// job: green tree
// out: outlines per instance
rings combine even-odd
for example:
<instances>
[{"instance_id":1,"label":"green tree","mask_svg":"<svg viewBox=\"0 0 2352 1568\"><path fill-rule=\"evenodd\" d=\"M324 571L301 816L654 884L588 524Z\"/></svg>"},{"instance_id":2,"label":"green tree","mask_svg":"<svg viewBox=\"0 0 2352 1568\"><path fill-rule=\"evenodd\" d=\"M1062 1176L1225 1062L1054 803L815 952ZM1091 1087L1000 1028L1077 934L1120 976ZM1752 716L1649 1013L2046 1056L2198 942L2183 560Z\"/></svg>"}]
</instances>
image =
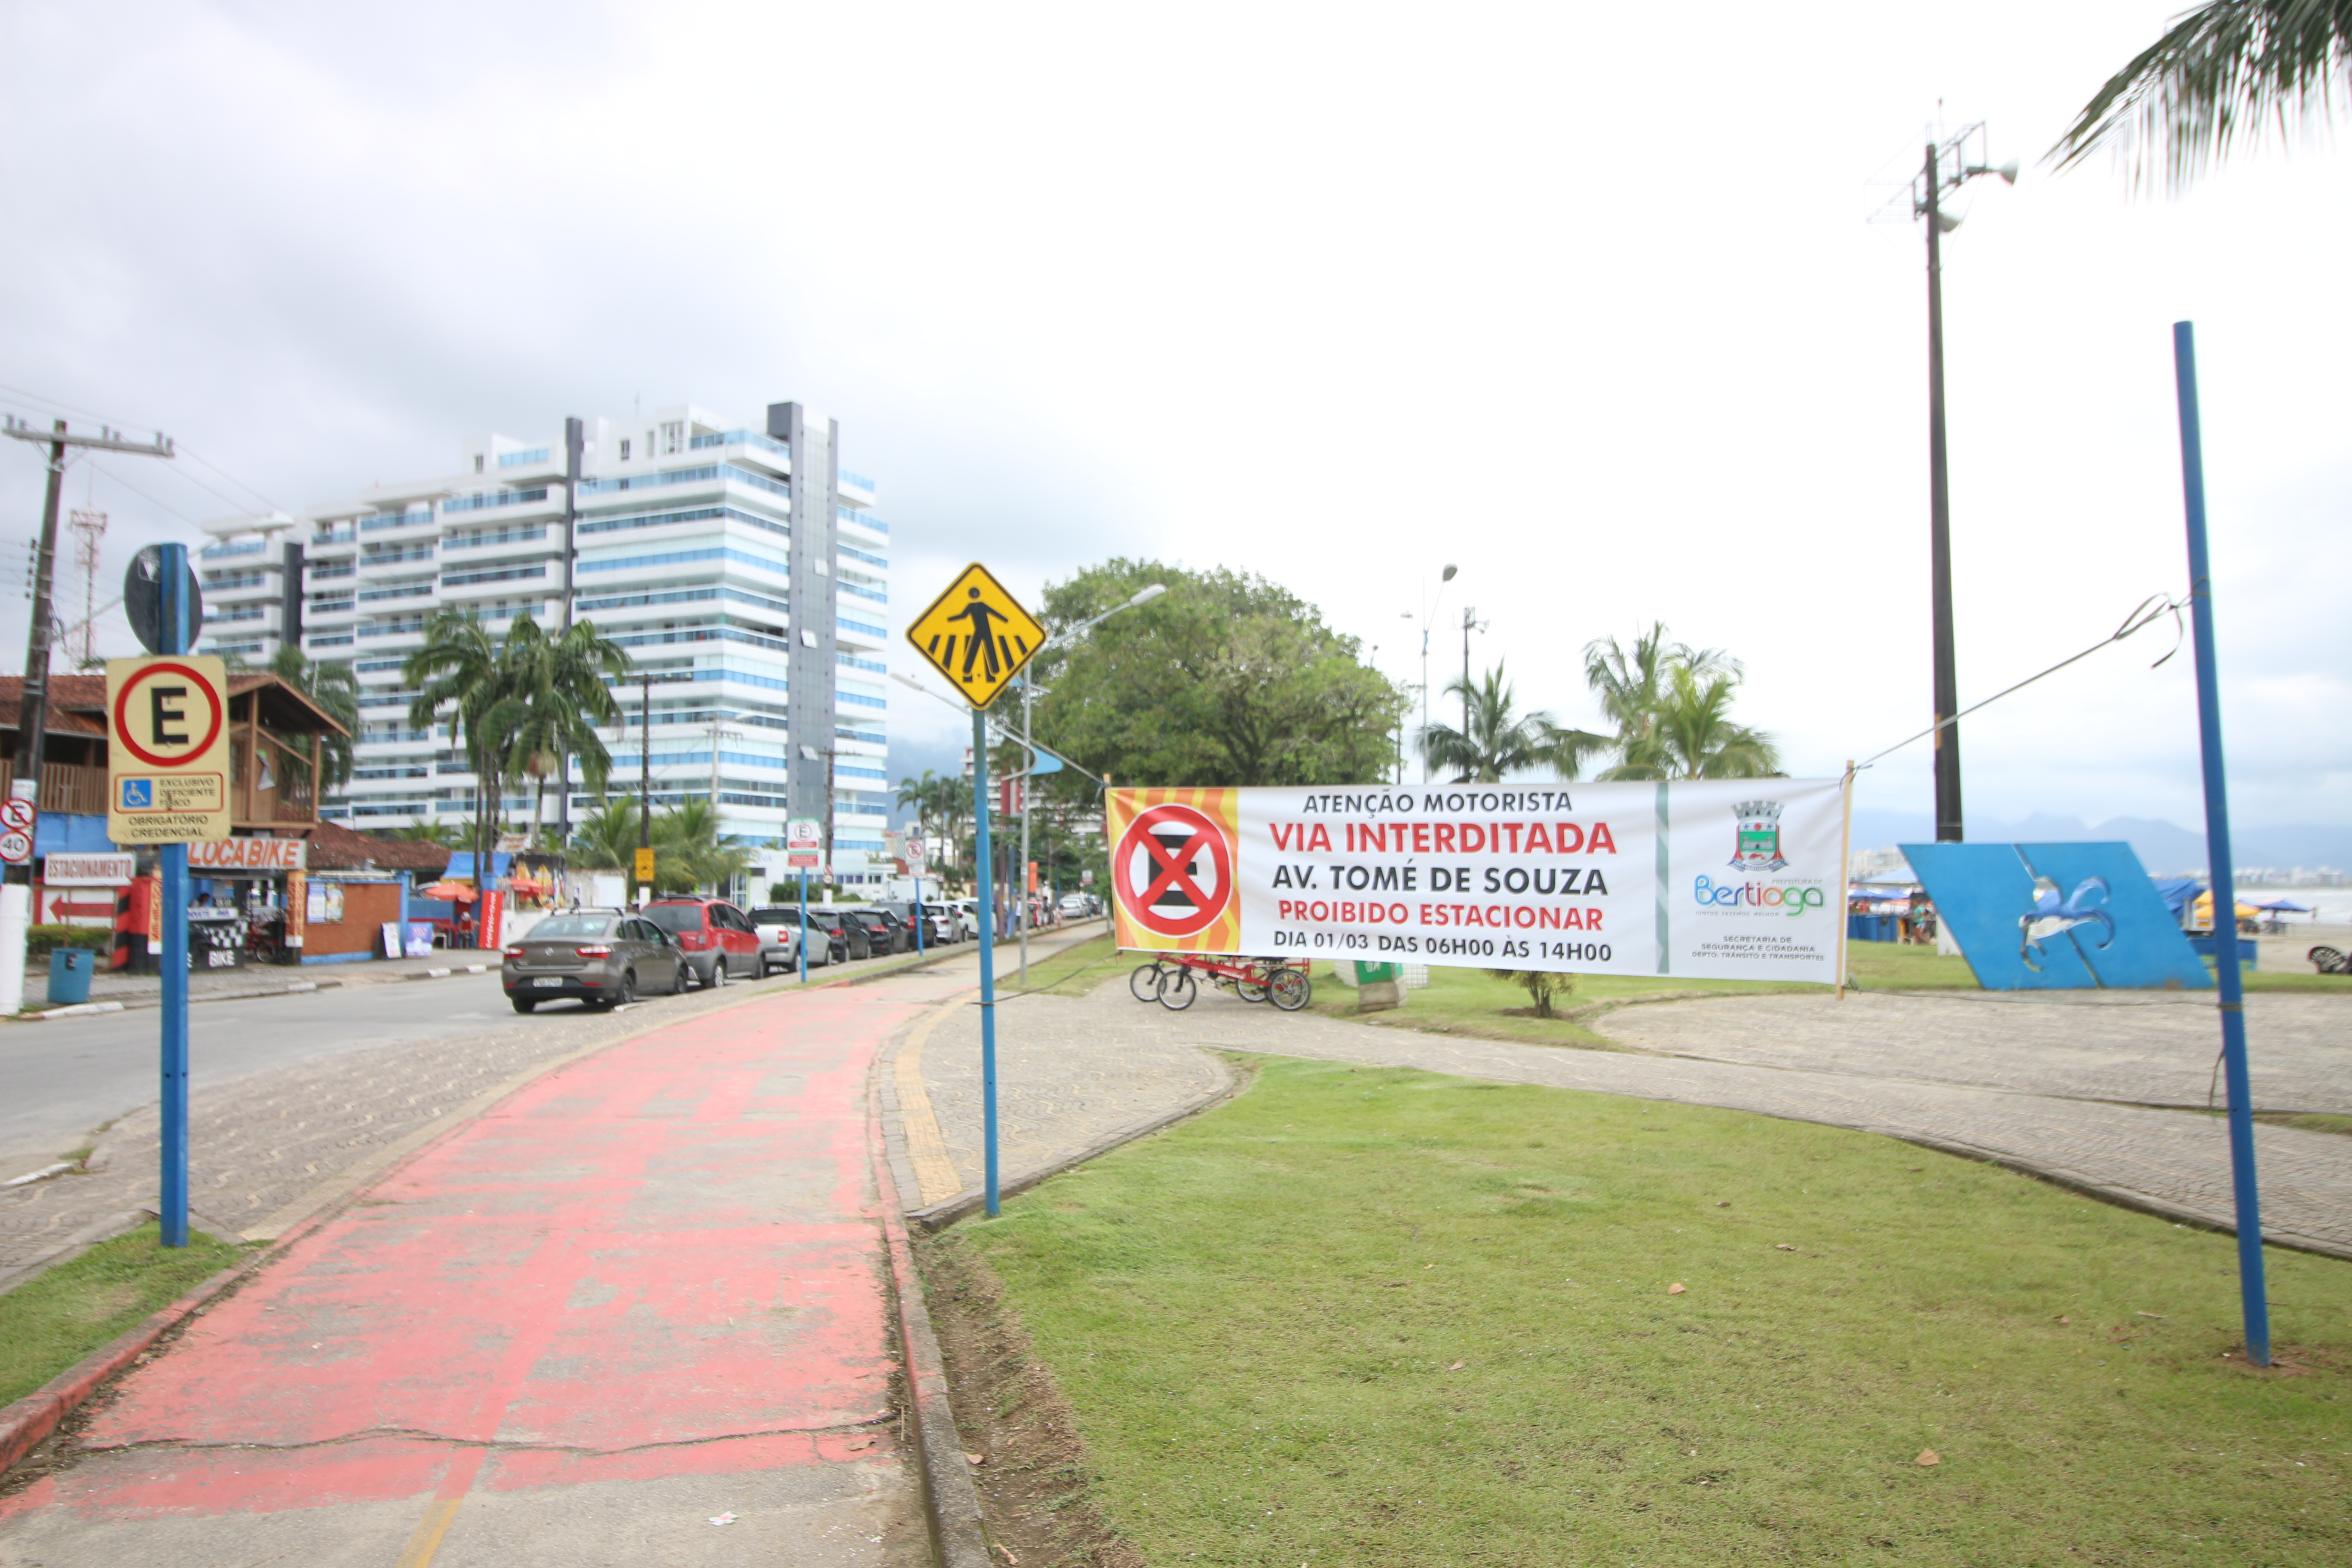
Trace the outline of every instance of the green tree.
<instances>
[{"instance_id":1,"label":"green tree","mask_svg":"<svg viewBox=\"0 0 2352 1568\"><path fill-rule=\"evenodd\" d=\"M2352 0L2211 0L2179 16L2161 37L2104 83L2048 155L2062 171L2111 143L2128 158L2136 178L2144 184L2162 183L2178 193L2239 143L2276 132L2291 140L2296 126L2331 119L2352 79Z\"/></svg>"},{"instance_id":2,"label":"green tree","mask_svg":"<svg viewBox=\"0 0 2352 1568\"><path fill-rule=\"evenodd\" d=\"M446 717L478 780L478 805L473 837L477 886L488 887L497 823L502 816L507 759L530 710L505 659L502 642L464 609L445 605L426 622L425 644L404 660L403 680L417 692L409 708L409 721L415 728L429 731Z\"/></svg>"},{"instance_id":3,"label":"green tree","mask_svg":"<svg viewBox=\"0 0 2352 1568\"><path fill-rule=\"evenodd\" d=\"M1041 618L1051 632L1075 627L1157 582L1169 589L1164 595L1045 650L1032 668L1042 691L1034 712L1037 740L1088 772L1124 784L1201 786L1364 783L1384 779L1393 763L1391 734L1406 705L1403 690L1360 661L1360 642L1327 628L1315 607L1261 577L1223 568L1194 572L1118 557L1047 587ZM1044 793L1061 798L1092 798L1092 782L1067 770L1043 782ZM1017 689L997 706L1017 724Z\"/></svg>"},{"instance_id":4,"label":"green tree","mask_svg":"<svg viewBox=\"0 0 2352 1568\"><path fill-rule=\"evenodd\" d=\"M1521 716L1515 713L1515 689L1506 683L1503 665L1498 663L1475 683L1458 677L1446 685L1445 695L1465 701L1467 732L1436 722L1421 731L1418 747L1432 770L1454 773L1456 782L1497 782L1508 775L1550 765L1557 749L1550 739L1559 731L1550 715L1538 710Z\"/></svg>"},{"instance_id":5,"label":"green tree","mask_svg":"<svg viewBox=\"0 0 2352 1568\"><path fill-rule=\"evenodd\" d=\"M312 661L297 647L282 647L272 656L268 669L308 697L343 727L344 734L326 733L321 736L321 778L319 782L320 795L348 783L353 763L353 739L359 731L358 688L351 663L341 660Z\"/></svg>"},{"instance_id":6,"label":"green tree","mask_svg":"<svg viewBox=\"0 0 2352 1568\"><path fill-rule=\"evenodd\" d=\"M1583 763L1601 754L1614 754L1615 762L1594 776L1603 781L1761 777L1777 774L1780 760L1769 735L1729 720L1729 707L1745 672L1725 651L1670 641L1663 623L1655 622L1627 647L1612 636L1594 640L1585 650L1586 680L1613 732L1552 729L1551 750L1561 776L1574 778Z\"/></svg>"},{"instance_id":7,"label":"green tree","mask_svg":"<svg viewBox=\"0 0 2352 1568\"><path fill-rule=\"evenodd\" d=\"M657 892L685 892L703 889L718 893L754 864L754 851L739 838L720 833L720 816L715 803L700 798L689 798L656 813L652 825L656 864L655 884Z\"/></svg>"},{"instance_id":8,"label":"green tree","mask_svg":"<svg viewBox=\"0 0 2352 1568\"><path fill-rule=\"evenodd\" d=\"M579 759L588 789L603 793L612 762L596 727L620 721L620 710L607 679L625 678L630 668L626 653L584 619L551 637L528 614L517 619L500 650L500 663L509 693L523 706L504 763L509 776L529 776L535 785L530 838L535 848L541 836L548 782L566 755Z\"/></svg>"},{"instance_id":9,"label":"green tree","mask_svg":"<svg viewBox=\"0 0 2352 1568\"><path fill-rule=\"evenodd\" d=\"M428 821L389 831L386 836L394 840L430 843L453 849L463 847L468 840L469 835L457 825Z\"/></svg>"}]
</instances>

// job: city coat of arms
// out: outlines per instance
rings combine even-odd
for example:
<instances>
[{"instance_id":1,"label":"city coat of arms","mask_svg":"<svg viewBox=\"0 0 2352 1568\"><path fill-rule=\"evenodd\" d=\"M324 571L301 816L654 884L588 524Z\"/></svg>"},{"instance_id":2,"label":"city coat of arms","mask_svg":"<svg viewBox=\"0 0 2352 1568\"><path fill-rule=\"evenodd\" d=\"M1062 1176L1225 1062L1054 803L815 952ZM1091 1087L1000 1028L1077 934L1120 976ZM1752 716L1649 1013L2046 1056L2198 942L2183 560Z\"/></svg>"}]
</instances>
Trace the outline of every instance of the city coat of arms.
<instances>
[{"instance_id":1,"label":"city coat of arms","mask_svg":"<svg viewBox=\"0 0 2352 1568\"><path fill-rule=\"evenodd\" d=\"M1730 866L1737 869L1751 872L1771 872L1784 868L1788 864L1780 849L1780 817L1783 807L1780 802L1755 801L1738 804L1735 809L1736 822L1735 852Z\"/></svg>"}]
</instances>

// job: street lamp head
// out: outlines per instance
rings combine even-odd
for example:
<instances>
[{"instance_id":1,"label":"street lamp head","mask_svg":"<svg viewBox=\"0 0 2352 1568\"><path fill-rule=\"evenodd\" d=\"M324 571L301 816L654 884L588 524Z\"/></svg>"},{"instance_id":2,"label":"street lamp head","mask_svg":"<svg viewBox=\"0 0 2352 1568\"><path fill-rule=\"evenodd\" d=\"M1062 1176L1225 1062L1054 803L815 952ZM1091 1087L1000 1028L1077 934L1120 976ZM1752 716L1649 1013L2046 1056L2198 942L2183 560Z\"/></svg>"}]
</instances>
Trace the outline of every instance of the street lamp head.
<instances>
[{"instance_id":1,"label":"street lamp head","mask_svg":"<svg viewBox=\"0 0 2352 1568\"><path fill-rule=\"evenodd\" d=\"M903 671L891 671L891 678L912 689L919 691L926 690L920 681L912 676Z\"/></svg>"},{"instance_id":2,"label":"street lamp head","mask_svg":"<svg viewBox=\"0 0 2352 1568\"><path fill-rule=\"evenodd\" d=\"M1161 584L1152 584L1140 590L1126 602L1125 607L1134 607L1149 602L1167 593L1166 585Z\"/></svg>"},{"instance_id":3,"label":"street lamp head","mask_svg":"<svg viewBox=\"0 0 2352 1568\"><path fill-rule=\"evenodd\" d=\"M810 745L804 743L799 746L800 754L803 760L814 762L820 761L821 756L817 749Z\"/></svg>"},{"instance_id":4,"label":"street lamp head","mask_svg":"<svg viewBox=\"0 0 2352 1568\"><path fill-rule=\"evenodd\" d=\"M1940 232L1948 234L1956 230L1961 224L1964 219L1958 215L1938 209L1935 218L1936 225Z\"/></svg>"},{"instance_id":5,"label":"street lamp head","mask_svg":"<svg viewBox=\"0 0 2352 1568\"><path fill-rule=\"evenodd\" d=\"M1444 566L1441 582L1450 582L1454 578L1459 569L1455 564L1449 563Z\"/></svg>"}]
</instances>

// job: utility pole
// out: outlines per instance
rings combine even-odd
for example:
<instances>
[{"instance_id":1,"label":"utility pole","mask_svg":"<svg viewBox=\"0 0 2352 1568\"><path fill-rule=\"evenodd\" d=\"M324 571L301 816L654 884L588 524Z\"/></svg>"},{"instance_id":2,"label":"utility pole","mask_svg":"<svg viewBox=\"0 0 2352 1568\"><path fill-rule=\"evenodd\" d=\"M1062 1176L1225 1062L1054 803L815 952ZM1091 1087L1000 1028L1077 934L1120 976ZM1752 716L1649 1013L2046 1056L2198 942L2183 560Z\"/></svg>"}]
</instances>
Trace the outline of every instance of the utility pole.
<instances>
[{"instance_id":1,"label":"utility pole","mask_svg":"<svg viewBox=\"0 0 2352 1568\"><path fill-rule=\"evenodd\" d=\"M1463 715L1462 734L1466 743L1470 734L1470 695L1471 688L1470 640L1471 632L1486 630L1487 623L1476 621L1475 609L1465 605L1463 621Z\"/></svg>"},{"instance_id":2,"label":"utility pole","mask_svg":"<svg viewBox=\"0 0 2352 1568\"><path fill-rule=\"evenodd\" d=\"M640 850L650 852L650 689L653 679L650 671L641 670L641 780Z\"/></svg>"},{"instance_id":3,"label":"utility pole","mask_svg":"<svg viewBox=\"0 0 2352 1568\"><path fill-rule=\"evenodd\" d=\"M1942 182L1938 147L1932 142L1926 146L1923 179L1927 255L1929 416L1930 426L1932 693L1937 728L1933 752L1937 842L1961 842L1964 837L1958 733L1955 717L1958 708L1949 528L1941 285L1940 239L1944 231L1939 203Z\"/></svg>"},{"instance_id":4,"label":"utility pole","mask_svg":"<svg viewBox=\"0 0 2352 1568\"><path fill-rule=\"evenodd\" d=\"M12 796L37 803L44 762L50 650L54 636L53 578L66 451L70 447L171 458L175 456L172 441L160 434L152 443L134 443L104 426L98 436L70 434L67 420L58 418L50 431L43 432L9 416L0 435L48 446L47 474L43 518L34 559L34 586ZM32 868L30 861L7 868L6 882L30 888Z\"/></svg>"},{"instance_id":5,"label":"utility pole","mask_svg":"<svg viewBox=\"0 0 2352 1568\"><path fill-rule=\"evenodd\" d=\"M1905 205L1911 218L1926 220L1928 322L1932 685L1935 727L1936 839L1939 842L1962 842L1963 827L1950 540L1941 285L1941 239L1962 221L1943 208L1942 196L1979 176L1993 175L2013 185L2020 169L2016 159L1997 166L1969 159L1972 142L1985 158L1985 127L1979 121L1940 142L1927 141L1917 183L1881 209L1881 217L1895 217Z\"/></svg>"},{"instance_id":6,"label":"utility pole","mask_svg":"<svg viewBox=\"0 0 2352 1568\"><path fill-rule=\"evenodd\" d=\"M568 633L573 622L574 578L576 567L576 492L582 475L584 437L584 422L576 416L565 420L566 470L562 523L563 539L563 595L560 631ZM568 847L571 826L569 763L568 750L559 749L557 774L561 788L558 827L560 839Z\"/></svg>"},{"instance_id":7,"label":"utility pole","mask_svg":"<svg viewBox=\"0 0 2352 1568\"><path fill-rule=\"evenodd\" d=\"M803 743L798 748L802 760L813 763L821 760L824 763L826 771L825 805L824 821L824 868L825 876L834 879L828 883L827 902L833 902L839 886L835 865L835 767L836 748L831 747L821 749Z\"/></svg>"}]
</instances>

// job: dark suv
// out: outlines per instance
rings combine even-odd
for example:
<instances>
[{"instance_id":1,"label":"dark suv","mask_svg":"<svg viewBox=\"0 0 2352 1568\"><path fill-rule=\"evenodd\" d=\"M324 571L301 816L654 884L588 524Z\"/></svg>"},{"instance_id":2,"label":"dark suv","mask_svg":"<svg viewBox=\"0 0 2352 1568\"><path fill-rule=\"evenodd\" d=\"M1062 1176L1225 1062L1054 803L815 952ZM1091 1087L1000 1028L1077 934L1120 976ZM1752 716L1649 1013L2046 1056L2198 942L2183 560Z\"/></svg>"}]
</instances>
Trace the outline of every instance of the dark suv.
<instances>
[{"instance_id":1,"label":"dark suv","mask_svg":"<svg viewBox=\"0 0 2352 1568\"><path fill-rule=\"evenodd\" d=\"M834 907L812 905L809 910L809 921L812 926L826 932L839 942L846 959L863 960L873 956L873 947L868 928L864 922L848 918L845 911Z\"/></svg>"},{"instance_id":2,"label":"dark suv","mask_svg":"<svg viewBox=\"0 0 2352 1568\"><path fill-rule=\"evenodd\" d=\"M877 953L893 954L911 951L914 945L913 931L897 915L885 909L867 907L848 910L848 919L863 923L867 931L870 947Z\"/></svg>"}]
</instances>

